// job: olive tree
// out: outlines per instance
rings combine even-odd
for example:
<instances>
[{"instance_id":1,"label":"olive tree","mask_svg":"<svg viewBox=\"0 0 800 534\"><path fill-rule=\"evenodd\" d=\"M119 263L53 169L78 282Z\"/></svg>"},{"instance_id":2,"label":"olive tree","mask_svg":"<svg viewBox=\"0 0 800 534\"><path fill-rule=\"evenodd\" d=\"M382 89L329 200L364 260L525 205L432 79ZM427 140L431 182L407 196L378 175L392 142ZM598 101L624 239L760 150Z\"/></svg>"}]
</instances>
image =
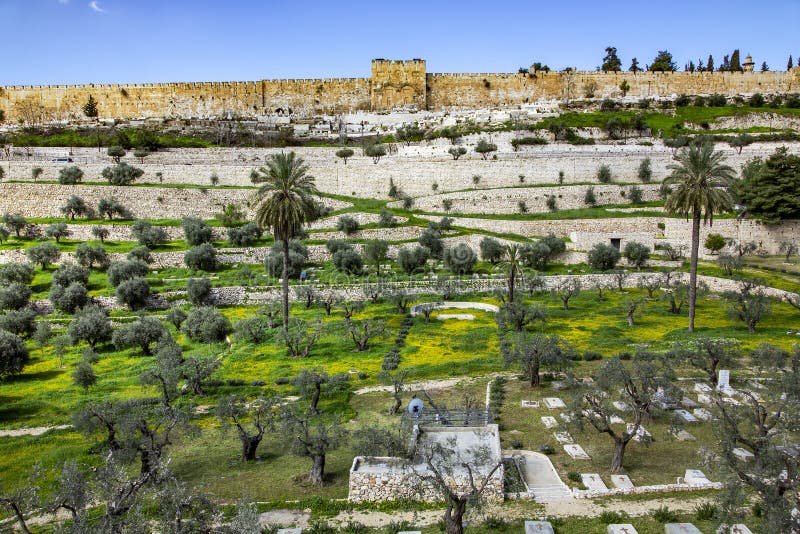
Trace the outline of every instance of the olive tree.
<instances>
[{"instance_id":1,"label":"olive tree","mask_svg":"<svg viewBox=\"0 0 800 534\"><path fill-rule=\"evenodd\" d=\"M256 460L257 451L266 431L275 431L277 420L277 409L281 401L279 397L272 396L268 397L262 395L256 399L249 401L243 397L237 396L229 396L220 398L216 412L223 431L234 427L241 442L242 451L241 458L244 462Z\"/></svg>"}]
</instances>

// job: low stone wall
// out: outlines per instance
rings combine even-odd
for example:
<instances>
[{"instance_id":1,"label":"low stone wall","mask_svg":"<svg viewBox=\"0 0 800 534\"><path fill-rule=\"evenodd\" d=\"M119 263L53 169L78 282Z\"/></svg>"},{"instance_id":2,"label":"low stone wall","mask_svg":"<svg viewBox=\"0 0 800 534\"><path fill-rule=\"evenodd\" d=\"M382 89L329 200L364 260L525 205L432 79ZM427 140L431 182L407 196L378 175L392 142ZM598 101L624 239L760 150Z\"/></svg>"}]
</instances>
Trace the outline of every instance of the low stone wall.
<instances>
[{"instance_id":1,"label":"low stone wall","mask_svg":"<svg viewBox=\"0 0 800 534\"><path fill-rule=\"evenodd\" d=\"M720 482L710 482L707 484L670 484L643 486L639 486L631 488L611 488L603 491L595 490L581 490L573 488L572 492L574 497L580 499L588 499L600 497L624 495L634 495L658 493L685 492L691 491L714 490L718 490L723 489L724 484Z\"/></svg>"},{"instance_id":2,"label":"low stone wall","mask_svg":"<svg viewBox=\"0 0 800 534\"><path fill-rule=\"evenodd\" d=\"M463 191L426 196L415 199L414 208L426 211L445 212L444 201L449 200L452 204L449 211L456 215L460 213L485 214L500 214L521 213L519 202L523 202L528 213L545 213L550 211L547 202L550 196L555 197L558 209L578 209L588 207L584 200L588 188L593 187L597 205L620 204L627 204L631 185L597 185L592 186L581 185L573 186L535 187L519 187L499 189ZM659 185L638 184L643 201L659 200ZM401 208L402 202L393 202L389 206Z\"/></svg>"}]
</instances>

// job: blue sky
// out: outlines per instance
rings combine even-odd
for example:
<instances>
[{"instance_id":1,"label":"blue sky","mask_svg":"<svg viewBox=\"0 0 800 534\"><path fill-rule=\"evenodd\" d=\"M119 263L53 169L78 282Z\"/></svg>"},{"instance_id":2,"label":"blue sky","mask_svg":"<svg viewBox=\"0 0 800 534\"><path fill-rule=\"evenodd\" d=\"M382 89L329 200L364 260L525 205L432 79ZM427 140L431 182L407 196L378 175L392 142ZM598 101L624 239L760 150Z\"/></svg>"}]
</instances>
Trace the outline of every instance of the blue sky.
<instances>
[{"instance_id":1,"label":"blue sky","mask_svg":"<svg viewBox=\"0 0 800 534\"><path fill-rule=\"evenodd\" d=\"M556 69L571 66L590 71L601 64L605 46L615 46L626 69L635 55L644 66L662 49L672 52L679 66L712 53L717 64L736 47L743 57L750 52L759 67L763 60L774 70L785 70L788 55L800 56L800 0L751 1L729 0L670 0L661 2L498 0L303 1L237 0L0 0L4 52L0 70L0 85L38 84L256 80L278 78L369 77L371 58L426 58L428 72L513 72L538 60Z\"/></svg>"}]
</instances>

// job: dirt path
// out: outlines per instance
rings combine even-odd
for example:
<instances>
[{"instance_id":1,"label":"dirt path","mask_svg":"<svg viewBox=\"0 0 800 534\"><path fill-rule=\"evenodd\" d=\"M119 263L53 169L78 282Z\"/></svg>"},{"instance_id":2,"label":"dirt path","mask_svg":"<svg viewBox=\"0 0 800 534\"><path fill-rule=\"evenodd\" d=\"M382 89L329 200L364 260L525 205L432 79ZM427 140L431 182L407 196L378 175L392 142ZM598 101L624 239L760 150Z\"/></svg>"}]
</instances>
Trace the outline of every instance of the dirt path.
<instances>
[{"instance_id":1,"label":"dirt path","mask_svg":"<svg viewBox=\"0 0 800 534\"><path fill-rule=\"evenodd\" d=\"M56 425L58 426L40 427L33 427L8 430L0 430L0 437L36 436L40 435L51 430L60 430L72 428L72 425Z\"/></svg>"},{"instance_id":2,"label":"dirt path","mask_svg":"<svg viewBox=\"0 0 800 534\"><path fill-rule=\"evenodd\" d=\"M428 380L404 384L404 390L409 391L430 390L450 388L462 382L466 384L470 384L479 381L487 381L499 376L504 376L509 377L514 375L507 373L492 373L477 377L459 377L435 380ZM389 385L381 385L362 388L353 392L358 395L377 392L389 392L393 391L393 386Z\"/></svg>"}]
</instances>

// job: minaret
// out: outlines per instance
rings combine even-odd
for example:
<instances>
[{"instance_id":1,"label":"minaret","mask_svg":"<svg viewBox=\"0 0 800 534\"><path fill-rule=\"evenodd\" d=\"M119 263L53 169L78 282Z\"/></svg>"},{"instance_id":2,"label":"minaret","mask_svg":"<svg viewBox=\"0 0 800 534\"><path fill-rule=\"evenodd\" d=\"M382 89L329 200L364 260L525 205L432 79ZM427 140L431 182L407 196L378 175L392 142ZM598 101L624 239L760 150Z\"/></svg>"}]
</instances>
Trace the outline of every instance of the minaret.
<instances>
[{"instance_id":1,"label":"minaret","mask_svg":"<svg viewBox=\"0 0 800 534\"><path fill-rule=\"evenodd\" d=\"M742 65L744 72L753 72L754 70L754 65L755 65L752 58L750 54L748 54L745 59L744 63Z\"/></svg>"}]
</instances>

